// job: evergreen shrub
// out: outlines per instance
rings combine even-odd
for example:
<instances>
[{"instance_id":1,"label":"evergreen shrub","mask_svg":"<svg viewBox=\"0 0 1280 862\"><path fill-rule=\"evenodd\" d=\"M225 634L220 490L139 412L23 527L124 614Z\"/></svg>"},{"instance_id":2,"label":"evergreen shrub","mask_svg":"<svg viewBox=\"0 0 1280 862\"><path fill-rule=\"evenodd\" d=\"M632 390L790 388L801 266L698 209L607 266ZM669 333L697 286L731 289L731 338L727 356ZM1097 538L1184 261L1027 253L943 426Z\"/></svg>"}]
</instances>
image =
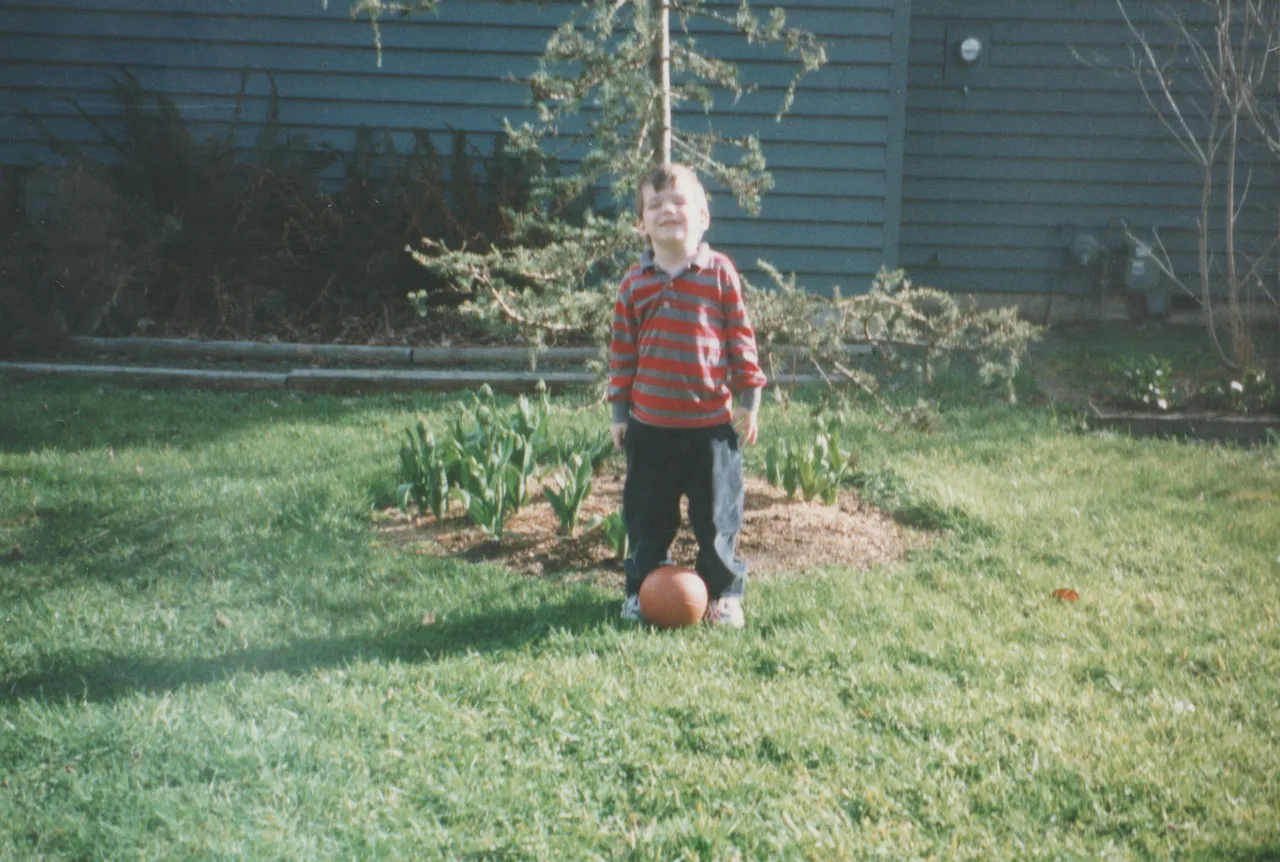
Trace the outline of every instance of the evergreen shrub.
<instances>
[{"instance_id":1,"label":"evergreen shrub","mask_svg":"<svg viewBox=\"0 0 1280 862\"><path fill-rule=\"evenodd\" d=\"M502 211L522 206L525 184L520 166L506 154L501 135L491 157L481 158L464 133L453 132L450 154L439 153L428 130L416 130L411 149L399 152L389 132L362 128L352 153L340 153L283 130L274 79L267 111L250 149L239 149L249 73L243 75L233 120L223 136L198 142L175 103L164 94L148 93L126 69L111 81L122 118L116 126L77 108L110 156L98 157L55 136L36 115L26 113L54 157L48 166L29 170L4 169L0 224L0 352L36 352L68 334L188 336L336 341L403 339L406 328L423 326L405 297L413 291L438 308L456 305L462 298L403 252L424 235L449 243L488 245L510 231Z\"/></svg>"}]
</instances>

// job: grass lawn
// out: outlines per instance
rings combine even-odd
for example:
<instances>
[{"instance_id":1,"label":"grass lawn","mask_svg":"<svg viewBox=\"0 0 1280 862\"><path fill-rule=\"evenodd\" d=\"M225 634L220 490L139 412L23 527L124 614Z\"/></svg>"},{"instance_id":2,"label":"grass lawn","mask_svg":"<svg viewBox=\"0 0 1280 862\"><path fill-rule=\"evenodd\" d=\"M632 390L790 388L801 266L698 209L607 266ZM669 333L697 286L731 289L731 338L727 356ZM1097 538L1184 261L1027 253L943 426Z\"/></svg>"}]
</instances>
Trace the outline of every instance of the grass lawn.
<instances>
[{"instance_id":1,"label":"grass lawn","mask_svg":"<svg viewBox=\"0 0 1280 862\"><path fill-rule=\"evenodd\" d=\"M1280 447L1245 449L1082 433L1076 417L1049 409L945 406L929 430L887 432L876 414L851 413L848 426L870 494L906 519L953 526L905 562L872 570L798 573L750 587L747 630L655 632L618 621L619 596L601 585L526 577L492 567L410 554L375 542L371 513L391 499L400 438L416 412L446 419L452 396L306 397L263 393L152 392L87 383L0 383L0 859L1035 859L1280 859ZM604 427L604 408L558 398L557 426ZM765 439L809 423L805 407L764 407ZM1051 598L1060 586L1079 591L1075 604Z\"/></svg>"}]
</instances>

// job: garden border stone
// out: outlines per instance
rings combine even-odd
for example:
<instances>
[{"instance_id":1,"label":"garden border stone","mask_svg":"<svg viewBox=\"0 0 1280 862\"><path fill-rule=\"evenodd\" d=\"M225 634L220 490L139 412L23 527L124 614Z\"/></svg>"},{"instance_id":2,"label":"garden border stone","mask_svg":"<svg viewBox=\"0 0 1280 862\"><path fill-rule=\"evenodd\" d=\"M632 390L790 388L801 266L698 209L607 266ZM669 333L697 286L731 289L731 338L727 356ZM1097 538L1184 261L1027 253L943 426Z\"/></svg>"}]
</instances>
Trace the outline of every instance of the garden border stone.
<instances>
[{"instance_id":1,"label":"garden border stone","mask_svg":"<svg viewBox=\"0 0 1280 862\"><path fill-rule=\"evenodd\" d=\"M554 368L528 369L530 353L527 347L395 347L240 341L206 341L194 339L72 337L66 351L84 362L43 361L39 362L0 361L0 378L91 377L129 385L237 390L280 389L340 393L369 392L453 391L473 389L485 384L500 392L533 392L540 381L553 390L591 387L600 381L598 373L586 369L583 364L602 355L596 347L550 347L539 352L538 360ZM788 386L824 383L818 374L774 374L776 384ZM283 367L279 370L217 367L217 363L255 363ZM778 348L777 354L799 356L799 348ZM868 345L849 345L851 354L870 351ZM182 367L183 363L212 363L216 367ZM522 370L507 370L511 364L525 364ZM427 369L428 365L471 366ZM358 365L364 368L340 367L336 365ZM120 364L131 359L140 364Z\"/></svg>"},{"instance_id":2,"label":"garden border stone","mask_svg":"<svg viewBox=\"0 0 1280 862\"><path fill-rule=\"evenodd\" d=\"M75 355L124 356L145 360L176 358L193 360L236 361L259 360L273 362L289 361L308 362L320 360L361 364L412 364L412 348L294 343L145 338L105 338L77 336L68 339L69 352Z\"/></svg>"},{"instance_id":3,"label":"garden border stone","mask_svg":"<svg viewBox=\"0 0 1280 862\"><path fill-rule=\"evenodd\" d=\"M1116 430L1137 437L1187 438L1253 444L1268 442L1274 434L1280 440L1280 415L1246 416L1217 413L1191 413L1181 412L1161 414L1126 411L1110 411L1091 403L1088 423L1091 428Z\"/></svg>"},{"instance_id":4,"label":"garden border stone","mask_svg":"<svg viewBox=\"0 0 1280 862\"><path fill-rule=\"evenodd\" d=\"M23 362L0 362L0 377L14 377L22 379L63 376L101 378L112 382L148 386L247 390L266 389L284 389L287 385L288 372L237 371L233 372L216 370L134 366Z\"/></svg>"},{"instance_id":5,"label":"garden border stone","mask_svg":"<svg viewBox=\"0 0 1280 862\"><path fill-rule=\"evenodd\" d=\"M351 369L296 369L278 372L196 369L144 366L98 365L63 363L0 362L0 376L28 378L59 376L102 378L112 382L148 386L247 390L260 389L281 389L342 393L368 391L452 391L477 388L485 383L496 391L531 392L541 380L551 390L588 386L596 382L597 376L589 372L546 371L538 372L520 372L493 370L452 370L418 371Z\"/></svg>"},{"instance_id":6,"label":"garden border stone","mask_svg":"<svg viewBox=\"0 0 1280 862\"><path fill-rule=\"evenodd\" d=\"M452 365L514 363L529 363L531 350L525 346L499 346L397 347L270 342L128 337L114 338L75 336L68 339L69 352L81 356L126 356L144 360L172 358L195 360L231 361L306 362L323 361L367 365ZM605 353L597 347L547 347L537 352L538 361L580 363L601 358ZM777 346L772 351L780 359L804 358L804 347ZM845 348L850 355L869 354L873 348L868 344L850 344Z\"/></svg>"}]
</instances>

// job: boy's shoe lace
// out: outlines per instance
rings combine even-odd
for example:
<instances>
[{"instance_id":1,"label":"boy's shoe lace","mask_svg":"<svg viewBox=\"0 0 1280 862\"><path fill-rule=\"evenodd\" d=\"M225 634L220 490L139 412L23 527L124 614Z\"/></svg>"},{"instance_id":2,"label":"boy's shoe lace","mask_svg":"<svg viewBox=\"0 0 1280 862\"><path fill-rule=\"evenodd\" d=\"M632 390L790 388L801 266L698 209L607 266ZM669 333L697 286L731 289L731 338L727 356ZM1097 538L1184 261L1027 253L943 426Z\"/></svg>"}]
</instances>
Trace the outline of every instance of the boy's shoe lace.
<instances>
[{"instance_id":1,"label":"boy's shoe lace","mask_svg":"<svg viewBox=\"0 0 1280 862\"><path fill-rule=\"evenodd\" d=\"M641 622L639 595L628 595L624 600L621 610L621 619L626 622Z\"/></svg>"},{"instance_id":2,"label":"boy's shoe lace","mask_svg":"<svg viewBox=\"0 0 1280 862\"><path fill-rule=\"evenodd\" d=\"M705 614L704 618L709 624L736 629L742 629L745 625L745 618L741 599L737 597L722 597L710 603Z\"/></svg>"}]
</instances>

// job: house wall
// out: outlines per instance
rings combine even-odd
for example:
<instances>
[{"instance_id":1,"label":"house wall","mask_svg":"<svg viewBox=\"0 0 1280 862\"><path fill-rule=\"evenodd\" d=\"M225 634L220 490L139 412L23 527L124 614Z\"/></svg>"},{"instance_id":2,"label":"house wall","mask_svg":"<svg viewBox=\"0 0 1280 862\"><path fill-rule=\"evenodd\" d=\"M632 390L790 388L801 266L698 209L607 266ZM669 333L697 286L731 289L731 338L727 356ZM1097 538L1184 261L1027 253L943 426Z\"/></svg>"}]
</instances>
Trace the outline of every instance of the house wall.
<instances>
[{"instance_id":1,"label":"house wall","mask_svg":"<svg viewBox=\"0 0 1280 862\"><path fill-rule=\"evenodd\" d=\"M1066 250L1078 230L1118 245L1123 223L1145 237L1158 228L1181 272L1192 273L1200 174L1152 116L1132 77L1100 70L1085 59L1127 65L1130 37L1113 0L805 0L785 3L791 23L816 31L826 44L830 63L803 83L791 115L777 124L773 116L794 67L784 58L716 32L698 33L702 47L738 61L761 90L735 103L723 94L714 119L725 134L759 133L777 183L758 218L740 211L726 195L715 195L712 240L733 254L750 276L761 256L813 289L859 291L882 264L903 264L918 280L964 292L1092 295L1098 273L1069 265ZM351 20L345 0L219 0L9 0L0 16L0 163L27 164L51 160L36 126L97 156L111 157L101 130L116 131L120 110L111 80L126 68L147 89L170 95L197 137L223 137L232 123L243 71L248 73L234 144L246 152L265 125L273 79L279 95L280 129L312 145L350 152L361 127L389 130L406 150L415 128L431 130L444 151L454 130L485 152L505 119L531 119L521 77L533 69L550 30L576 3L563 0L511 5L491 0L443 0L438 15L384 21L382 66L377 65L368 22ZM1280 183L1270 168L1251 177L1243 243L1258 246L1274 239ZM971 31L984 37L987 53L967 72L951 59L949 40ZM1153 0L1131 0L1133 19L1158 42L1166 33ZM679 120L707 122L693 110Z\"/></svg>"},{"instance_id":2,"label":"house wall","mask_svg":"<svg viewBox=\"0 0 1280 862\"><path fill-rule=\"evenodd\" d=\"M449 18L422 17L383 22L384 51L379 69L369 23L351 20L344 0L333 0L327 10L320 0L43 0L8 4L0 21L0 64L9 98L0 108L0 161L21 164L50 159L24 109L60 139L102 158L111 156L99 131L84 115L113 124L122 114L111 83L126 69L146 89L172 98L197 139L225 136L235 114L242 73L249 74L235 140L242 154L251 147L267 120L273 79L278 92L280 130L319 146L350 152L361 127L390 130L407 146L413 129L466 133L480 144L502 129L502 118L526 111L523 86L505 77L531 71L554 20L534 6L505 6L484 0L456 3Z\"/></svg>"},{"instance_id":3,"label":"house wall","mask_svg":"<svg viewBox=\"0 0 1280 862\"><path fill-rule=\"evenodd\" d=\"M443 0L438 14L382 21L382 66L377 67L369 23L351 20L344 0L257 0L9 0L0 19L0 68L7 98L0 106L0 163L28 164L52 158L36 130L41 124L60 139L101 157L111 157L100 130L88 117L118 131L119 106L111 79L126 68L144 88L171 96L197 138L225 136L236 114L242 71L249 72L233 143L243 152L251 148L268 115L272 78L279 93L279 128L316 146L351 151L360 127L390 130L407 150L415 128L439 133L445 151L451 131L461 131L481 150L488 150L506 117L517 123L532 119L521 77L532 71L551 30L576 3L561 1L510 5L491 0ZM749 273L760 256L815 289L862 289L882 263L896 258L903 97L891 98L891 84L905 75L908 0L807 0L785 4L791 24L812 29L824 40L830 63L804 81L790 115L778 124L773 118L795 66L778 52L762 50L724 32L697 33L702 49L741 62L745 79L759 83L759 90L735 103L724 93L717 102L714 121L725 135L759 134L777 184L757 218L740 211L727 195L713 196L712 240L730 252ZM707 123L699 111L685 110L676 122Z\"/></svg>"},{"instance_id":4,"label":"house wall","mask_svg":"<svg viewBox=\"0 0 1280 862\"><path fill-rule=\"evenodd\" d=\"M1148 239L1155 228L1169 247L1178 270L1193 283L1202 174L1154 117L1131 72L1129 46L1133 39L1114 0L915 0L912 21L904 165L901 261L921 282L966 292L1094 295L1099 290L1098 271L1069 265L1067 251L1076 231L1089 231L1105 243L1123 244L1124 224ZM1260 248L1275 239L1280 192L1275 159L1263 156L1251 179L1240 246ZM1161 3L1125 0L1134 22L1156 45L1170 41ZM970 32L982 37L987 52L970 70L954 59L954 44ZM1195 79L1184 65L1175 78L1181 91ZM1178 10L1194 14L1196 3L1180 0ZM1115 64L1112 72L1098 68L1098 62ZM1221 260L1221 235L1214 240Z\"/></svg>"}]
</instances>

